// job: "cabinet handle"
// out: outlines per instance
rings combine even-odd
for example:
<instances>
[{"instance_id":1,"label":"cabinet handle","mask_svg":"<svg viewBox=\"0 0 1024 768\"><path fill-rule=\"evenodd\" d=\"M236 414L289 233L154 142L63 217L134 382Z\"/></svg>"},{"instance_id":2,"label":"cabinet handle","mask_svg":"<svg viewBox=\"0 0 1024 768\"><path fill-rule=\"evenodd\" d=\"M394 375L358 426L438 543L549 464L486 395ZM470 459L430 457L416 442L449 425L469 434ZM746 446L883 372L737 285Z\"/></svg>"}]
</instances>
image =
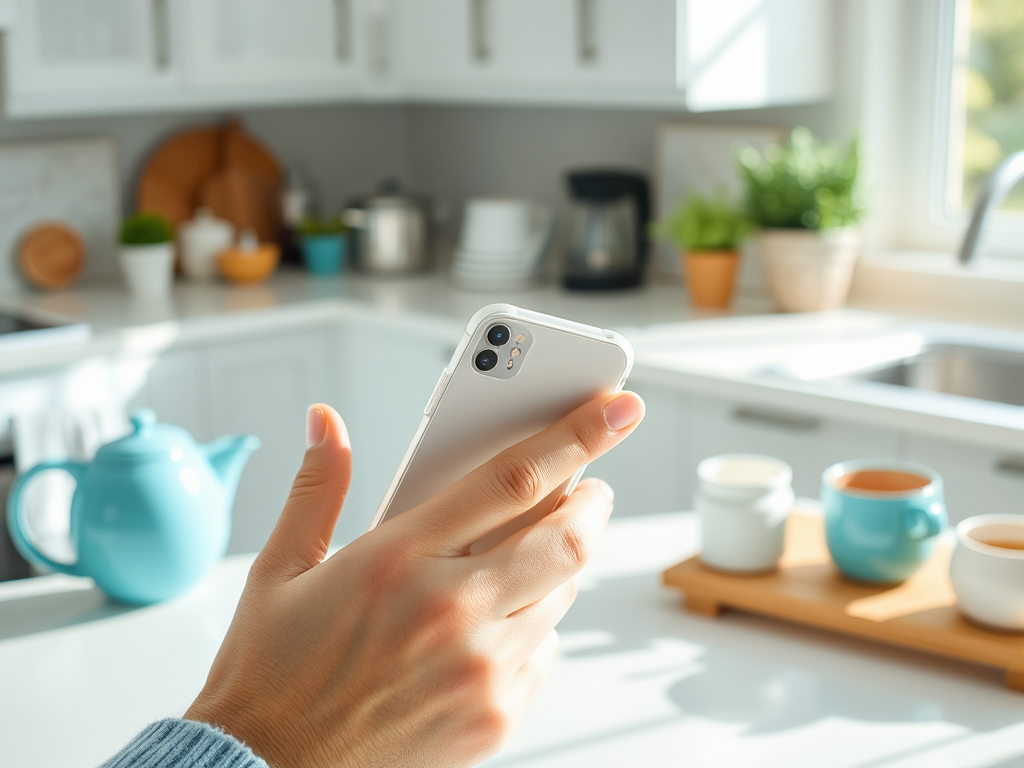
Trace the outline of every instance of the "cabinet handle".
<instances>
[{"instance_id":1,"label":"cabinet handle","mask_svg":"<svg viewBox=\"0 0 1024 768\"><path fill-rule=\"evenodd\" d=\"M1015 476L1017 478L1024 479L1024 457L1018 457L1013 456L1001 458L996 465L996 473Z\"/></svg>"},{"instance_id":2,"label":"cabinet handle","mask_svg":"<svg viewBox=\"0 0 1024 768\"><path fill-rule=\"evenodd\" d=\"M819 429L821 425L821 420L815 417L773 410L741 406L733 411L733 418L738 421L747 422L794 432L809 432Z\"/></svg>"},{"instance_id":3,"label":"cabinet handle","mask_svg":"<svg viewBox=\"0 0 1024 768\"><path fill-rule=\"evenodd\" d=\"M370 37L371 45L371 66L374 72L380 75L387 74L389 67L388 41L389 36L388 31L387 9L385 5L385 0L373 0L369 8Z\"/></svg>"},{"instance_id":4,"label":"cabinet handle","mask_svg":"<svg viewBox=\"0 0 1024 768\"><path fill-rule=\"evenodd\" d=\"M352 53L352 31L351 4L350 0L334 0L335 32L335 53L337 61L347 63L351 61Z\"/></svg>"},{"instance_id":5,"label":"cabinet handle","mask_svg":"<svg viewBox=\"0 0 1024 768\"><path fill-rule=\"evenodd\" d=\"M153 18L152 22L155 66L159 70L167 70L170 65L170 32L167 0L152 0L152 6Z\"/></svg>"},{"instance_id":6,"label":"cabinet handle","mask_svg":"<svg viewBox=\"0 0 1024 768\"><path fill-rule=\"evenodd\" d=\"M596 62L598 58L598 50L596 30L596 0L577 0L578 50L579 59L582 63L589 64Z\"/></svg>"},{"instance_id":7,"label":"cabinet handle","mask_svg":"<svg viewBox=\"0 0 1024 768\"><path fill-rule=\"evenodd\" d=\"M487 0L470 0L471 22L470 26L472 55L475 61L479 63L487 62L491 55L489 40L487 18Z\"/></svg>"}]
</instances>

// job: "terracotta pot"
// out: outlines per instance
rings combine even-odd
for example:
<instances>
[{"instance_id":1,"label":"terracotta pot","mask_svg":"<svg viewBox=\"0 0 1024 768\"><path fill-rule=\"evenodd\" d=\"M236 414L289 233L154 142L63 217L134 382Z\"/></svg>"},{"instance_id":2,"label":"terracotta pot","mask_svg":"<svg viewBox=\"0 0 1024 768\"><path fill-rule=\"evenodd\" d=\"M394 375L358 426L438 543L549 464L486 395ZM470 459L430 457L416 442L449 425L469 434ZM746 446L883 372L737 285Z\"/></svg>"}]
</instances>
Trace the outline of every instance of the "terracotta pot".
<instances>
[{"instance_id":1,"label":"terracotta pot","mask_svg":"<svg viewBox=\"0 0 1024 768\"><path fill-rule=\"evenodd\" d=\"M704 308L723 308L728 306L732 299L739 255L735 250L691 251L680 252L683 271L685 275L691 301L694 306Z\"/></svg>"},{"instance_id":2,"label":"terracotta pot","mask_svg":"<svg viewBox=\"0 0 1024 768\"><path fill-rule=\"evenodd\" d=\"M764 229L757 235L757 245L768 285L778 310L785 312L818 311L838 308L844 304L849 292L854 266L861 248L861 232L853 228L838 228L821 232L809 230L779 229Z\"/></svg>"}]
</instances>

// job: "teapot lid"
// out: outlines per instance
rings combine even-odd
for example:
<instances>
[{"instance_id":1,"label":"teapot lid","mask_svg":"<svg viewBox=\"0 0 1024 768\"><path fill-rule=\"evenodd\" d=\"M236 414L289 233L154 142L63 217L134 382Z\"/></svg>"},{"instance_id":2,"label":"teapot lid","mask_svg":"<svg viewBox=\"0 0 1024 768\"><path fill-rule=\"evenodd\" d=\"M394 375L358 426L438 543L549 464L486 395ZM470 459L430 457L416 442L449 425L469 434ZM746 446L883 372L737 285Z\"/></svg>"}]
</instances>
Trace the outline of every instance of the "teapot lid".
<instances>
[{"instance_id":1,"label":"teapot lid","mask_svg":"<svg viewBox=\"0 0 1024 768\"><path fill-rule=\"evenodd\" d=\"M149 409L141 409L134 412L130 417L132 432L124 437L104 445L97 450L95 460L100 463L108 463L123 467L163 460L168 461L177 461L185 452L196 450L196 444L192 436L185 430L176 426L158 423L154 412Z\"/></svg>"}]
</instances>

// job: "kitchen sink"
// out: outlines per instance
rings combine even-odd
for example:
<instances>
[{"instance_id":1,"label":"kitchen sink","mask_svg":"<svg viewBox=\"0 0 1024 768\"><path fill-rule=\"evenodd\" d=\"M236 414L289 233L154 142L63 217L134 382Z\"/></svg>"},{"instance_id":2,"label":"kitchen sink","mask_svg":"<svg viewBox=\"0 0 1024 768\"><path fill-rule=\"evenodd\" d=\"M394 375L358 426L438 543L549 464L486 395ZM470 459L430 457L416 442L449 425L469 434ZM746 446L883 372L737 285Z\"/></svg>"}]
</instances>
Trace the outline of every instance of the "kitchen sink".
<instances>
[{"instance_id":1,"label":"kitchen sink","mask_svg":"<svg viewBox=\"0 0 1024 768\"><path fill-rule=\"evenodd\" d=\"M925 328L864 341L840 343L796 354L772 370L774 374L796 380L840 384L868 382L966 397L1024 407L1024 339L1008 333Z\"/></svg>"}]
</instances>

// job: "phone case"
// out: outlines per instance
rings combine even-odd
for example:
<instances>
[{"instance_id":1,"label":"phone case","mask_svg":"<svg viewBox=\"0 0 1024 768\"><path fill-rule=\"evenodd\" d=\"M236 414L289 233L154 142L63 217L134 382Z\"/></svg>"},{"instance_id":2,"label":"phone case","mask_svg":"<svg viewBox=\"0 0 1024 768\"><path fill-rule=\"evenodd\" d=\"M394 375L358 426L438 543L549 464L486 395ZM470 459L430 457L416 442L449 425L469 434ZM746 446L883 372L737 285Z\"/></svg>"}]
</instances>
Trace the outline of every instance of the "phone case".
<instances>
[{"instance_id":1,"label":"phone case","mask_svg":"<svg viewBox=\"0 0 1024 768\"><path fill-rule=\"evenodd\" d=\"M449 365L445 368L426 406L423 419L373 521L370 529L428 500L506 448L537 433L596 396L621 390L634 362L632 348L622 336L610 331L503 304L487 305L472 318ZM547 502L480 541L472 550L485 549L547 513L557 504L561 496L572 491L585 466L564 484L561 494L552 494ZM500 347L489 343L486 334L498 324L511 330L511 339ZM474 360L485 348L497 353L498 362L491 371L480 371Z\"/></svg>"}]
</instances>

